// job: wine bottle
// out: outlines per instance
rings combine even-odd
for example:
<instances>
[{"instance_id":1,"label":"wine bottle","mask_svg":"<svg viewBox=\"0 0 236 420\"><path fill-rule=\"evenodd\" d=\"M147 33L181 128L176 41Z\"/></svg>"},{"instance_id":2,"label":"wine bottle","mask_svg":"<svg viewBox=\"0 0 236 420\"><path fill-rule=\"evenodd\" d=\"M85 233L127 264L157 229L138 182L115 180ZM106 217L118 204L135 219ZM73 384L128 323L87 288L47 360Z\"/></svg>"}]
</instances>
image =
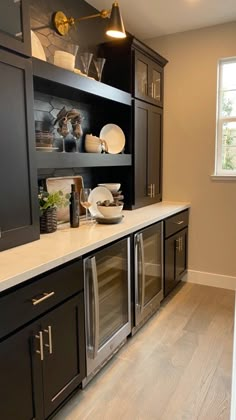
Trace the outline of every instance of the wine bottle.
<instances>
[{"instance_id":1,"label":"wine bottle","mask_svg":"<svg viewBox=\"0 0 236 420\"><path fill-rule=\"evenodd\" d=\"M77 191L75 189L75 185L73 184L71 185L70 204L70 226L73 228L75 228L79 226L79 195Z\"/></svg>"}]
</instances>

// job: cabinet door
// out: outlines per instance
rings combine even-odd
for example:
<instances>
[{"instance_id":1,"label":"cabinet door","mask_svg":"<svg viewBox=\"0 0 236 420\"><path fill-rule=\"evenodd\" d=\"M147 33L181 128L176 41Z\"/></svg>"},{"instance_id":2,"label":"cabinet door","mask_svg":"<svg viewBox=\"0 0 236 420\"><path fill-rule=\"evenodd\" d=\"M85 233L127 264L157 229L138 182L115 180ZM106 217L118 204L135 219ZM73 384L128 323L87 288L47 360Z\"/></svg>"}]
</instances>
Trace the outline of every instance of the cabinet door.
<instances>
[{"instance_id":1,"label":"cabinet door","mask_svg":"<svg viewBox=\"0 0 236 420\"><path fill-rule=\"evenodd\" d=\"M33 94L31 61L1 50L0 50L0 80L1 102L2 103L0 121L1 131L0 154L0 196L2 196L0 210L0 250L10 248L39 238L38 219L37 188L34 144L33 119L32 111L33 109Z\"/></svg>"},{"instance_id":2,"label":"cabinet door","mask_svg":"<svg viewBox=\"0 0 236 420\"><path fill-rule=\"evenodd\" d=\"M134 51L134 75L135 79L134 84L134 97L156 105L161 106L163 105L163 100L162 96L163 90L163 70L161 66L157 64L157 63L138 51Z\"/></svg>"},{"instance_id":3,"label":"cabinet door","mask_svg":"<svg viewBox=\"0 0 236 420\"><path fill-rule=\"evenodd\" d=\"M149 105L148 110L148 140L147 144L148 148L147 173L147 184L150 192L150 188L151 190L152 199L156 202L161 201L162 191L162 180L161 176L162 172L162 109L160 108Z\"/></svg>"},{"instance_id":4,"label":"cabinet door","mask_svg":"<svg viewBox=\"0 0 236 420\"><path fill-rule=\"evenodd\" d=\"M44 395L44 400L45 418L81 383L85 376L85 343L84 320L84 308L83 293L80 294L61 305L44 317L41 321L41 326L43 333L44 350L43 373Z\"/></svg>"},{"instance_id":5,"label":"cabinet door","mask_svg":"<svg viewBox=\"0 0 236 420\"><path fill-rule=\"evenodd\" d=\"M29 0L2 0L0 3L0 45L12 50L29 56L31 55L30 36Z\"/></svg>"},{"instance_id":6,"label":"cabinet door","mask_svg":"<svg viewBox=\"0 0 236 420\"><path fill-rule=\"evenodd\" d=\"M33 324L1 342L0 347L0 404L1 418L5 420L28 420L35 419L39 420L43 419L42 379L41 372L41 366L40 355L36 352L39 348L39 340L34 336L38 336L39 327Z\"/></svg>"},{"instance_id":7,"label":"cabinet door","mask_svg":"<svg viewBox=\"0 0 236 420\"><path fill-rule=\"evenodd\" d=\"M135 100L134 109L134 143L135 165L135 176L134 199L134 207L151 204L161 200L161 183L162 161L162 110L159 108L141 101Z\"/></svg>"},{"instance_id":8,"label":"cabinet door","mask_svg":"<svg viewBox=\"0 0 236 420\"><path fill-rule=\"evenodd\" d=\"M188 229L186 228L165 240L165 254L164 277L164 292L165 296L176 286L178 282L183 276L186 270L187 266L187 235Z\"/></svg>"}]
</instances>

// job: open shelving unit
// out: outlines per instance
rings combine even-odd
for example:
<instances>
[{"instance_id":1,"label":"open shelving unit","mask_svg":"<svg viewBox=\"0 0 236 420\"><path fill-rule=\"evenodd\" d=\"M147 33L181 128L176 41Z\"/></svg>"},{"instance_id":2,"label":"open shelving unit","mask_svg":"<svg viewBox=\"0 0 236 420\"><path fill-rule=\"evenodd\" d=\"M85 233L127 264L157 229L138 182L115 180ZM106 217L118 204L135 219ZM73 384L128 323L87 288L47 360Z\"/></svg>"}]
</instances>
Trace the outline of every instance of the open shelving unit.
<instances>
[{"instance_id":1,"label":"open shelving unit","mask_svg":"<svg viewBox=\"0 0 236 420\"><path fill-rule=\"evenodd\" d=\"M128 93L90 78L86 77L35 58L33 58L33 79L35 91L57 96L68 99L93 105L100 112L104 109L115 107L116 111L124 115L130 113L131 109L131 95ZM70 153L36 151L38 169L51 169L49 168L59 169L99 167L132 166L132 155L128 153L115 154L79 153L72 152Z\"/></svg>"}]
</instances>

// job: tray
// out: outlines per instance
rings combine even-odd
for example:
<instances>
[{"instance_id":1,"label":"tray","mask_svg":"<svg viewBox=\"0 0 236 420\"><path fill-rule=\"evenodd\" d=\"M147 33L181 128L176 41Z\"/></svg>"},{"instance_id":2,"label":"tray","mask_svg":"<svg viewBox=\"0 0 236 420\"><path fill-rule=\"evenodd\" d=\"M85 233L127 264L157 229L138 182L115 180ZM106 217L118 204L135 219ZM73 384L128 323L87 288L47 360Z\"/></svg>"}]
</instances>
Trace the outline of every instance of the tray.
<instances>
[{"instance_id":1,"label":"tray","mask_svg":"<svg viewBox=\"0 0 236 420\"><path fill-rule=\"evenodd\" d=\"M70 193L71 191L71 184L75 184L76 186L76 190L79 194L81 189L84 185L82 176L75 176L73 177L70 176L66 177L61 177L47 178L46 181L46 186L47 190L49 193L54 192L60 190L65 194ZM69 222L69 206L68 206L64 208L58 208L57 211L57 219L58 223L62 223ZM80 204L80 215L85 214L85 210Z\"/></svg>"}]
</instances>

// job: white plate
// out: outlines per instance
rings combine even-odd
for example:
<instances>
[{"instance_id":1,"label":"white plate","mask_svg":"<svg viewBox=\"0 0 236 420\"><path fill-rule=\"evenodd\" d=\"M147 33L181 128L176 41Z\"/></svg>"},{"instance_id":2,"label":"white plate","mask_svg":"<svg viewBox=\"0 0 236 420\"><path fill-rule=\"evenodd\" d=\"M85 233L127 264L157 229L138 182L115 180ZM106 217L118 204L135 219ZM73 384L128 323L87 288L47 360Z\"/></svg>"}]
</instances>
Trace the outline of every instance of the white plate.
<instances>
[{"instance_id":1,"label":"white plate","mask_svg":"<svg viewBox=\"0 0 236 420\"><path fill-rule=\"evenodd\" d=\"M97 203L99 201L103 201L108 200L113 201L113 197L111 193L107 188L103 187L95 187L91 192L87 200L93 204L89 207L89 210L91 214L93 217L98 216L103 217L101 213L98 211L96 202Z\"/></svg>"},{"instance_id":2,"label":"white plate","mask_svg":"<svg viewBox=\"0 0 236 420\"><path fill-rule=\"evenodd\" d=\"M46 57L43 46L42 46L41 42L35 33L31 30L31 44L32 56L42 60L45 61L46 61Z\"/></svg>"},{"instance_id":3,"label":"white plate","mask_svg":"<svg viewBox=\"0 0 236 420\"><path fill-rule=\"evenodd\" d=\"M125 144L125 137L124 133L121 128L117 125L111 123L106 125L101 129L99 137L103 140L105 140L107 145L108 151L108 153L115 154L121 153L124 148Z\"/></svg>"}]
</instances>

